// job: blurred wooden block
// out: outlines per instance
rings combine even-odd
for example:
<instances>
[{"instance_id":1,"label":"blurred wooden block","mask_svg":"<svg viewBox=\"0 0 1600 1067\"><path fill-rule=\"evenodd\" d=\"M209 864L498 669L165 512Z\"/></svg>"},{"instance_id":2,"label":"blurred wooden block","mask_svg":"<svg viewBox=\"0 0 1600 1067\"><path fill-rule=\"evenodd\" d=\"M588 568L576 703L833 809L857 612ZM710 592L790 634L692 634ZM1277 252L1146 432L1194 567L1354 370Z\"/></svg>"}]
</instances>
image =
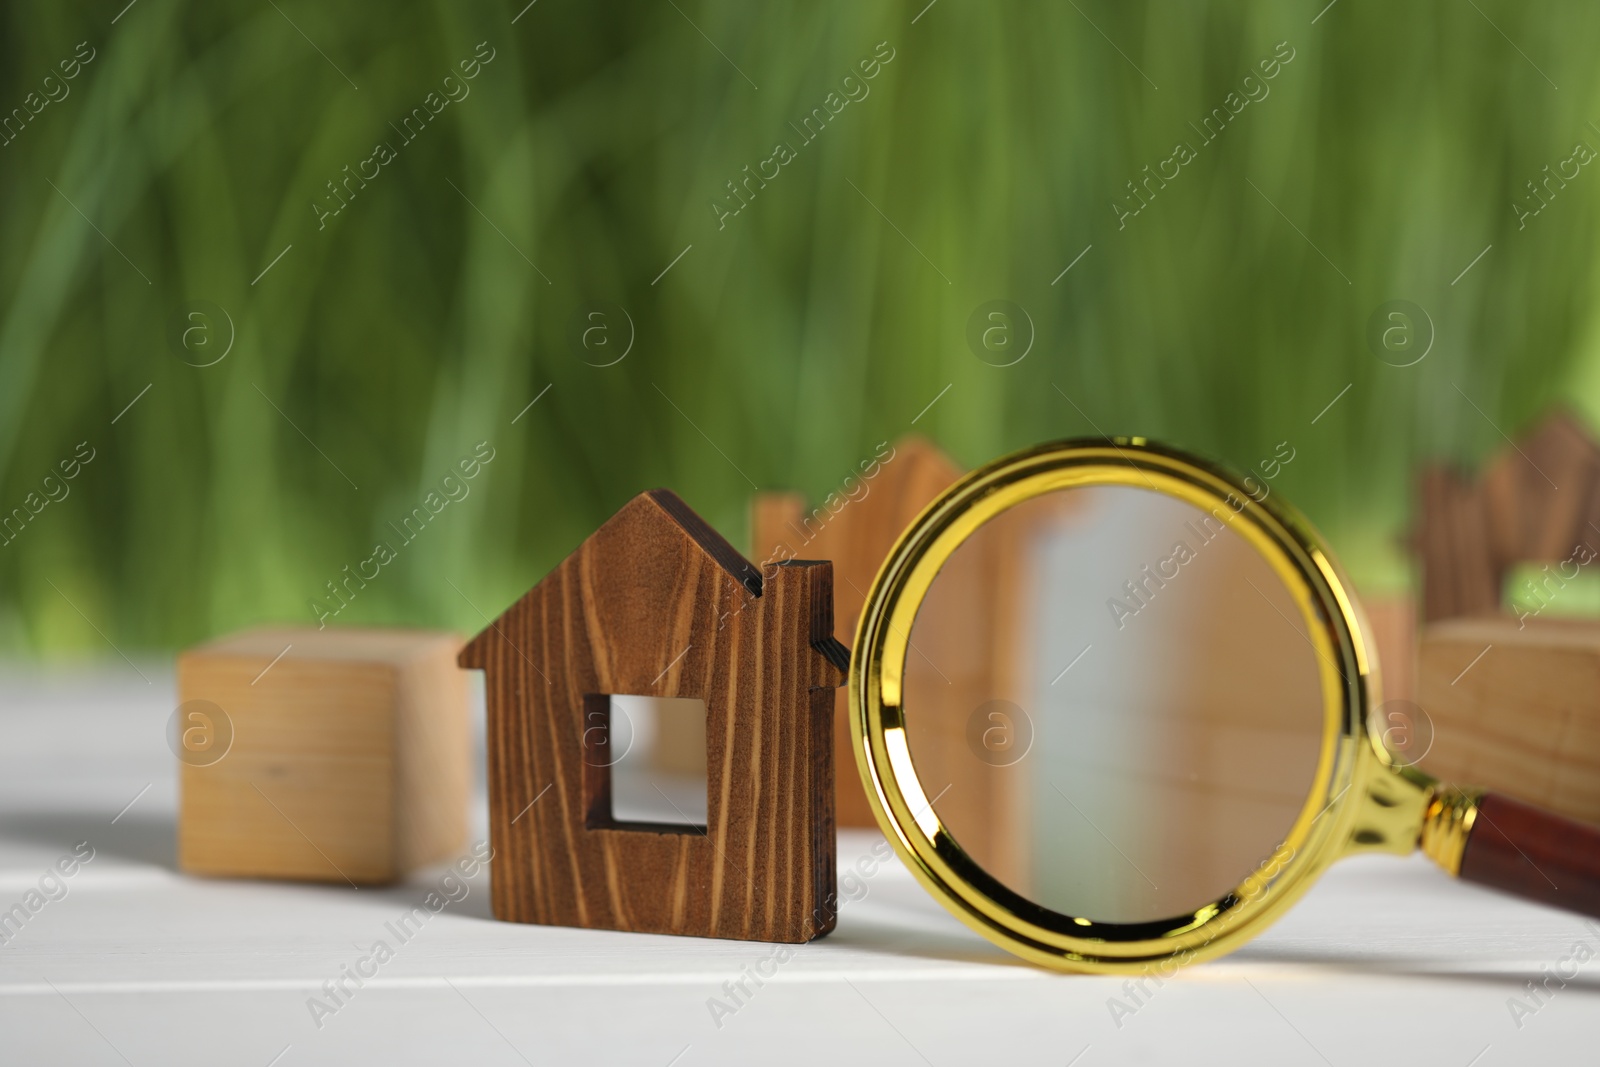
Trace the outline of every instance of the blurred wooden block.
<instances>
[{"instance_id":1,"label":"blurred wooden block","mask_svg":"<svg viewBox=\"0 0 1600 1067\"><path fill-rule=\"evenodd\" d=\"M846 645L850 644L871 584L897 538L936 496L960 477L963 471L926 439L909 435L890 446L885 441L835 492L809 511L802 495L789 492L760 493L753 499L751 525L756 560L808 559L827 560L833 562L835 632ZM840 827L876 826L859 777L851 742L846 689L840 688L834 699L833 738L836 768L836 817ZM963 743L965 720L949 724L953 740Z\"/></svg>"},{"instance_id":2,"label":"blurred wooden block","mask_svg":"<svg viewBox=\"0 0 1600 1067\"><path fill-rule=\"evenodd\" d=\"M1361 602L1370 624L1377 651L1382 683L1382 700L1415 700L1415 679L1418 637L1415 600L1405 593L1370 596L1361 596Z\"/></svg>"},{"instance_id":3,"label":"blurred wooden block","mask_svg":"<svg viewBox=\"0 0 1600 1067\"><path fill-rule=\"evenodd\" d=\"M1502 567L1495 559L1490 540L1488 513L1479 488L1455 470L1433 466L1422 472L1419 487L1419 519L1414 541L1421 561L1424 619L1431 621L1488 613L1499 610Z\"/></svg>"},{"instance_id":4,"label":"blurred wooden block","mask_svg":"<svg viewBox=\"0 0 1600 1067\"><path fill-rule=\"evenodd\" d=\"M1532 618L1524 628L1515 617L1497 616L1435 623L1423 631L1418 672L1418 701L1433 723L1433 744L1420 765L1432 775L1506 794L1578 820L1600 823L1600 622Z\"/></svg>"},{"instance_id":5,"label":"blurred wooden block","mask_svg":"<svg viewBox=\"0 0 1600 1067\"><path fill-rule=\"evenodd\" d=\"M471 782L468 683L454 663L462 642L453 635L425 631L284 628L247 631L189 650L178 658L179 713L176 746L181 761L178 865L188 873L368 884L388 882L457 853L466 843Z\"/></svg>"}]
</instances>

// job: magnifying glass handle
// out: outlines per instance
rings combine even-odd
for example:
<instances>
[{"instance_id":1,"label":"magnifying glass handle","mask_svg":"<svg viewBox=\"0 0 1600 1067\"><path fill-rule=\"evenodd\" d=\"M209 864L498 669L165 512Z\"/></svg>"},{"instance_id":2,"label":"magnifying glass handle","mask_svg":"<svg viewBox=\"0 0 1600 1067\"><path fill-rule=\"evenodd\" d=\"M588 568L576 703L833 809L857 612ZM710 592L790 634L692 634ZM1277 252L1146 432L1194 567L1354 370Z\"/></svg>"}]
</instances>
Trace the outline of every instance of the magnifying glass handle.
<instances>
[{"instance_id":1,"label":"magnifying glass handle","mask_svg":"<svg viewBox=\"0 0 1600 1067\"><path fill-rule=\"evenodd\" d=\"M1600 828L1580 823L1496 794L1486 794L1479 802L1460 862L1459 878L1591 917L1600 917Z\"/></svg>"}]
</instances>

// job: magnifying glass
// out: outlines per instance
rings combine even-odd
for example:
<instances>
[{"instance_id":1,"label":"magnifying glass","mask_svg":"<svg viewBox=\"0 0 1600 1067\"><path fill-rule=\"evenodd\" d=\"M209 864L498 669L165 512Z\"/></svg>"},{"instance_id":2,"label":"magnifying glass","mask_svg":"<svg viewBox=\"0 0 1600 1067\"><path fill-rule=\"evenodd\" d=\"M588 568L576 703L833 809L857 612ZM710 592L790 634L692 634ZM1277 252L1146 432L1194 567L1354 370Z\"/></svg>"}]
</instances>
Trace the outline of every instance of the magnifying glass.
<instances>
[{"instance_id":1,"label":"magnifying glass","mask_svg":"<svg viewBox=\"0 0 1600 1067\"><path fill-rule=\"evenodd\" d=\"M1374 648L1352 589L1316 533L1266 485L1138 437L1049 443L999 460L955 483L903 534L874 581L860 620L849 679L851 726L859 770L880 826L912 872L947 909L982 935L1021 957L1062 970L1138 972L1222 955L1262 932L1338 857L1361 851L1424 852L1455 876L1600 917L1600 831L1492 794L1441 784L1411 765L1402 748L1386 742Z\"/></svg>"}]
</instances>

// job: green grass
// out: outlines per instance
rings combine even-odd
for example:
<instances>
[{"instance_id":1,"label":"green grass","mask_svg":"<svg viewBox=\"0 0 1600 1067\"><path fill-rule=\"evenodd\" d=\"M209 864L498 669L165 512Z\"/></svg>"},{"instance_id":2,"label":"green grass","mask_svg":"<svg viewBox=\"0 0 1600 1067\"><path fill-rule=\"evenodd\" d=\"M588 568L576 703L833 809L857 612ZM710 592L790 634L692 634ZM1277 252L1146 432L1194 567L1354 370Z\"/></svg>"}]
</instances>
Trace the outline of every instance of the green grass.
<instances>
[{"instance_id":1,"label":"green grass","mask_svg":"<svg viewBox=\"0 0 1600 1067\"><path fill-rule=\"evenodd\" d=\"M528 587L634 492L668 484L738 542L752 484L825 493L952 384L916 425L969 465L1042 439L1097 432L1154 435L1248 467L1288 440L1297 456L1273 484L1326 530L1366 589L1410 580L1400 546L1415 465L1429 458L1475 463L1556 402L1600 417L1593 235L1600 175L1587 166L1522 230L1511 203L1581 139L1600 149L1594 48L1600 12L1581 4L1377 5L1261 4L972 3L605 4L511 3L204 5L142 0L109 25L119 6L24 3L6 8L0 107L15 107L83 39L98 55L0 154L0 508L12 509L82 440L97 457L0 555L0 651L106 651L167 649L262 619L312 620L308 603L483 439L497 458L339 618L475 628ZM496 50L462 102L452 103L319 233L312 203L346 164L354 166L482 40ZM1284 41L1296 56L1196 159L1119 231L1115 200ZM716 199L885 40L895 57L742 211L718 229ZM973 308L995 298L1026 307L1038 333L1027 359L1004 369L977 360L963 338ZM1425 307L1438 334L1427 359L1407 369L1384 365L1366 347L1368 316L1394 298ZM232 352L216 367L187 367L168 347L170 326L196 298L225 307L237 330ZM637 339L621 364L592 368L571 345L573 317L605 303L628 309Z\"/></svg>"}]
</instances>

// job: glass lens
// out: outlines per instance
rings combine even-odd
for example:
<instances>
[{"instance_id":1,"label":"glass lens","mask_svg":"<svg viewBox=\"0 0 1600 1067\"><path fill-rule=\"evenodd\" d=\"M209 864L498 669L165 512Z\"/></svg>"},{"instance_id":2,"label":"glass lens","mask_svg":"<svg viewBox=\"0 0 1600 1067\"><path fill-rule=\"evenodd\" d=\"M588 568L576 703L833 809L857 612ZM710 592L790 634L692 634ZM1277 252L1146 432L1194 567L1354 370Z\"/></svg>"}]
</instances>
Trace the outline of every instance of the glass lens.
<instances>
[{"instance_id":1,"label":"glass lens","mask_svg":"<svg viewBox=\"0 0 1600 1067\"><path fill-rule=\"evenodd\" d=\"M1235 528L1229 504L1208 512L1152 489L1112 486L1074 489L1034 498L988 521L946 561L915 618L905 673L904 706L909 748L925 793L957 843L994 878L1054 912L1101 922L1142 922L1182 916L1222 897L1274 856L1310 793L1320 752L1323 708L1317 651L1291 594L1270 565Z\"/></svg>"}]
</instances>

